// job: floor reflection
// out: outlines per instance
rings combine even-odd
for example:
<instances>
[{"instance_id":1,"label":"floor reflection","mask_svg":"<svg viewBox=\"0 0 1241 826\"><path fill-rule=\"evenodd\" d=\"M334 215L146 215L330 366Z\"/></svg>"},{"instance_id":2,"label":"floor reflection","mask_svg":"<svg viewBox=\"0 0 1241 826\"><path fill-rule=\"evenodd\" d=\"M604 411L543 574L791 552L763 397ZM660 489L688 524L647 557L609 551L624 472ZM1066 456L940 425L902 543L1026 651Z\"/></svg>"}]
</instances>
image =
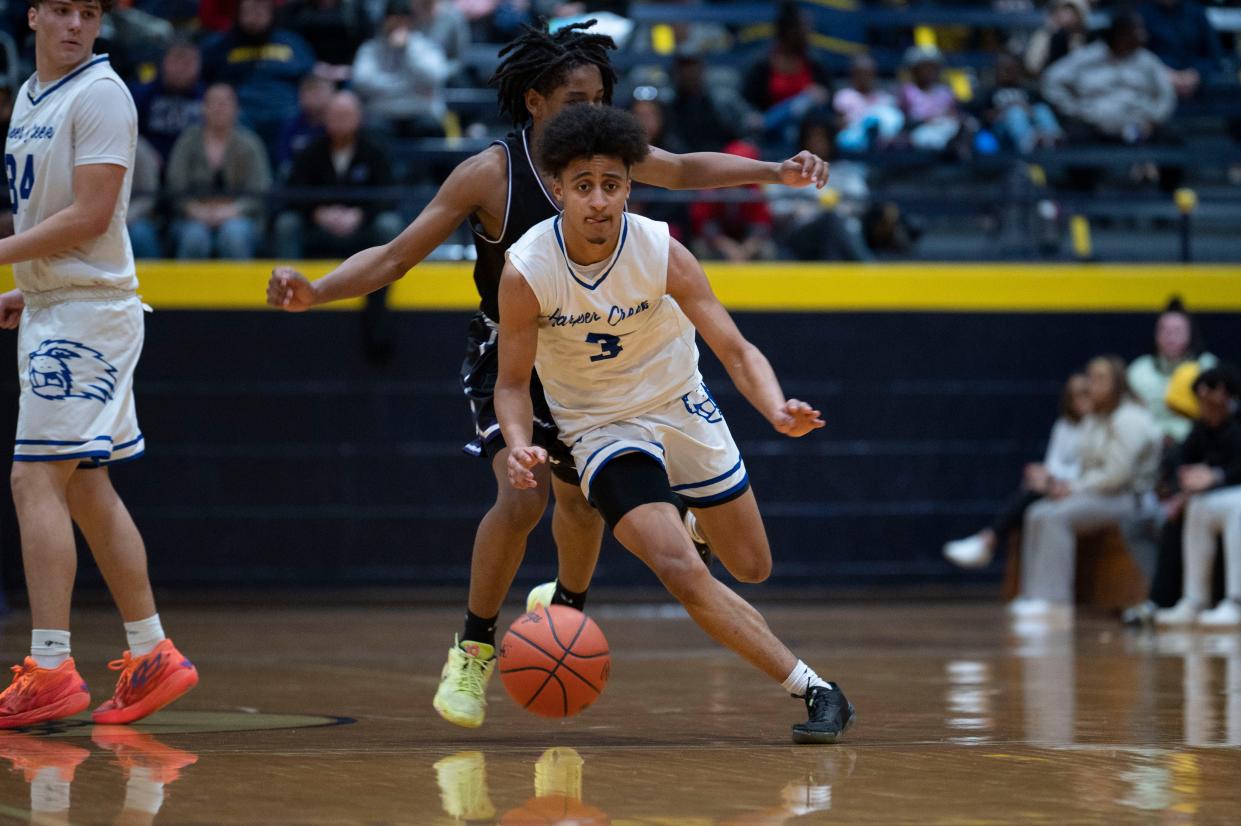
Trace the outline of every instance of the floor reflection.
<instances>
[{"instance_id":1,"label":"floor reflection","mask_svg":"<svg viewBox=\"0 0 1241 826\"><path fill-rule=\"evenodd\" d=\"M119 812L112 822L121 826L145 826L154 823L165 802L166 787L181 778L183 770L197 762L198 758L194 753L166 745L150 735L126 726L93 726L90 741L100 750L96 752L65 740L19 732L0 732L0 758L8 760L13 772L21 774L30 788L28 820L33 824L67 824L77 819L70 817L73 784L79 767L93 755L108 753L110 765L119 769L124 785L124 798ZM5 815L12 818L20 809L6 807ZM92 823L99 820L96 813L89 818Z\"/></svg>"}]
</instances>

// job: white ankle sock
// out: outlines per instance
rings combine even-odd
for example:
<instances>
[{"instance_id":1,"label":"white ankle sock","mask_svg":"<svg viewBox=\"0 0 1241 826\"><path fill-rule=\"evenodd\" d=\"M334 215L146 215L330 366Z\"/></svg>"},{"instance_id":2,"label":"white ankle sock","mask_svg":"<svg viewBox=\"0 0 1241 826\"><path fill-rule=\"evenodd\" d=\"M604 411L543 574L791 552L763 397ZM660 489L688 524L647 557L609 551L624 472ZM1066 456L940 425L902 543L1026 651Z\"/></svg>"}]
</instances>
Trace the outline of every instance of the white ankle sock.
<instances>
[{"instance_id":1,"label":"white ankle sock","mask_svg":"<svg viewBox=\"0 0 1241 826\"><path fill-rule=\"evenodd\" d=\"M137 811L153 815L158 814L164 801L164 784L158 781L150 768L138 766L133 769L126 787L126 795L123 808L129 811Z\"/></svg>"},{"instance_id":2,"label":"white ankle sock","mask_svg":"<svg viewBox=\"0 0 1241 826\"><path fill-rule=\"evenodd\" d=\"M132 656L141 656L151 652L166 637L157 613L146 619L124 623L128 646Z\"/></svg>"},{"instance_id":3,"label":"white ankle sock","mask_svg":"<svg viewBox=\"0 0 1241 826\"><path fill-rule=\"evenodd\" d=\"M70 634L69 630L44 629L32 629L30 654L40 668L55 669L65 662L71 656L70 639Z\"/></svg>"},{"instance_id":4,"label":"white ankle sock","mask_svg":"<svg viewBox=\"0 0 1241 826\"><path fill-rule=\"evenodd\" d=\"M782 683L783 688L795 697L803 697L808 689L813 686L831 687L830 683L818 676L816 672L799 659L787 678Z\"/></svg>"}]
</instances>

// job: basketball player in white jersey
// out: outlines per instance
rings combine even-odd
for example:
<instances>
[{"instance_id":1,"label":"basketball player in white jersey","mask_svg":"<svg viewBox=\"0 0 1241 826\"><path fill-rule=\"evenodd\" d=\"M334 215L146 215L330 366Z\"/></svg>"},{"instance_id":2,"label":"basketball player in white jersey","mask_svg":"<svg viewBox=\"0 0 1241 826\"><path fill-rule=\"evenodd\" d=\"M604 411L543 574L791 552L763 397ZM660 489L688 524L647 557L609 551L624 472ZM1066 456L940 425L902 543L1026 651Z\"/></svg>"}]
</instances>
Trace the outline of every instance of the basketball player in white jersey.
<instances>
[{"instance_id":1,"label":"basketball player in white jersey","mask_svg":"<svg viewBox=\"0 0 1241 826\"><path fill-rule=\"evenodd\" d=\"M16 234L0 241L0 265L13 264L17 289L0 296L0 326L19 329L20 404L11 482L21 533L23 559L33 623L31 651L0 698L0 728L22 727L75 714L89 706L90 696L70 654L70 598L76 570L74 521L84 535L122 615L129 649L109 667L121 672L113 697L93 711L97 723L128 723L148 715L181 696L198 682L195 668L164 635L150 587L143 540L110 482L108 465L140 457L145 447L134 409L132 381L143 340L143 306L138 298L134 261L125 225L137 136L136 111L129 93L104 56L91 54L110 0L31 0L27 19L36 39L36 72L19 89L5 148L5 164Z\"/></svg>"},{"instance_id":2,"label":"basketball player in white jersey","mask_svg":"<svg viewBox=\"0 0 1241 826\"><path fill-rule=\"evenodd\" d=\"M722 415L699 375L695 331L701 334L744 395L782 433L796 438L824 425L817 410L796 399L786 399L766 358L744 339L716 297L695 258L668 234L668 225L625 212L631 168L649 152L640 127L632 117L619 109L577 106L564 110L547 125L540 146L541 166L552 177L563 212L534 226L510 248L500 284L500 370L495 392L496 411L509 452L508 479L520 490L537 485L534 469L547 460L547 450L533 443L529 375L536 368L562 440L572 450L582 490L623 544L647 564L706 632L806 702L810 720L793 726L793 740L800 743L833 743L853 721L854 710L839 687L822 679L777 639L756 610L712 575L697 553L677 508L680 499L697 512L697 520L718 558L738 580L763 581L771 571L771 551L744 465Z\"/></svg>"}]
</instances>

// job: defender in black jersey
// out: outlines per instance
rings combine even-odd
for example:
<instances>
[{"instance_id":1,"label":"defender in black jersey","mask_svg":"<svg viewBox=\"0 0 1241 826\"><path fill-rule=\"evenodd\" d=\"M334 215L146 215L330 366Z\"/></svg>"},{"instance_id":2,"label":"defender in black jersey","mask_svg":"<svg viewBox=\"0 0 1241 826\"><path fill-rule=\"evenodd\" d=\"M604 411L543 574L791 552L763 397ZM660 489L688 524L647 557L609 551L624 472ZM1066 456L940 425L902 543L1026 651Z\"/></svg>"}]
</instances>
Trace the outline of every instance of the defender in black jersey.
<instances>
[{"instance_id":1,"label":"defender in black jersey","mask_svg":"<svg viewBox=\"0 0 1241 826\"><path fill-rule=\"evenodd\" d=\"M543 125L563 108L578 103L609 105L616 77L607 53L616 47L611 38L588 31L594 21L563 27L556 32L530 27L500 52L501 62L491 82L498 88L499 106L521 130L460 163L452 172L429 204L399 236L387 244L362 250L313 284L291 267L275 267L267 287L267 303L294 313L319 304L366 295L398 280L468 220L473 228L478 256L474 278L480 294L480 313L472 320L463 383L476 420L475 451L489 459L496 482L496 502L480 522L473 550L468 608L464 632L450 650L433 706L446 720L468 728L483 724L486 687L494 666L495 629L499 611L522 559L527 538L546 509L549 488L556 493L553 528L559 559L556 600L582 607L599 552L604 522L583 498L574 473L560 477L540 467L538 487L519 491L506 482L507 451L494 416L491 394L497 374L498 285L507 245L559 209L550 196L549 177L542 174L532 161ZM635 181L671 189L701 189L764 183L823 187L828 176L827 162L805 151L781 163L767 163L719 153L671 154L652 146L649 157L631 170ZM540 446L558 446L549 413L537 433ZM548 411L535 377L531 376L536 419Z\"/></svg>"}]
</instances>

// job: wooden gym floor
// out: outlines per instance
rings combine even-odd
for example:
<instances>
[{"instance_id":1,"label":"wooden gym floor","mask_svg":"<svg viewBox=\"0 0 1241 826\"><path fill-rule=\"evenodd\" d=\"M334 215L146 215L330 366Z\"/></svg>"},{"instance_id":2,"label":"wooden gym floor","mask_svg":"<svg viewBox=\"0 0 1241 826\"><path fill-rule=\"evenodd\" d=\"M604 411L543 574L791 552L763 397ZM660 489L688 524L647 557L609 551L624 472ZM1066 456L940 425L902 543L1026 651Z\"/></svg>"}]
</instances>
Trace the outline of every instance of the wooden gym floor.
<instances>
[{"instance_id":1,"label":"wooden gym floor","mask_svg":"<svg viewBox=\"0 0 1241 826\"><path fill-rule=\"evenodd\" d=\"M547 721L518 710L493 680L488 723L477 731L443 723L429 706L443 658L462 613L454 607L299 606L183 607L165 598L161 613L175 641L201 670L202 684L178 705L132 728L93 727L85 720L0 736L0 822L75 823L655 824L914 823L1237 823L1241 815L1241 634L1138 634L1100 615L1080 616L1075 632L1025 640L1010 634L998 604L886 603L760 605L779 635L825 676L840 682L859 710L859 722L836 747L793 746L788 731L803 707L700 633L673 605L592 605L614 653L611 682L597 705L569 721ZM119 654L120 627L112 612L90 607L75 614L73 652L97 702L110 695L112 681L104 663ZM0 655L15 663L27 645L28 626L20 611L4 624Z\"/></svg>"}]
</instances>

